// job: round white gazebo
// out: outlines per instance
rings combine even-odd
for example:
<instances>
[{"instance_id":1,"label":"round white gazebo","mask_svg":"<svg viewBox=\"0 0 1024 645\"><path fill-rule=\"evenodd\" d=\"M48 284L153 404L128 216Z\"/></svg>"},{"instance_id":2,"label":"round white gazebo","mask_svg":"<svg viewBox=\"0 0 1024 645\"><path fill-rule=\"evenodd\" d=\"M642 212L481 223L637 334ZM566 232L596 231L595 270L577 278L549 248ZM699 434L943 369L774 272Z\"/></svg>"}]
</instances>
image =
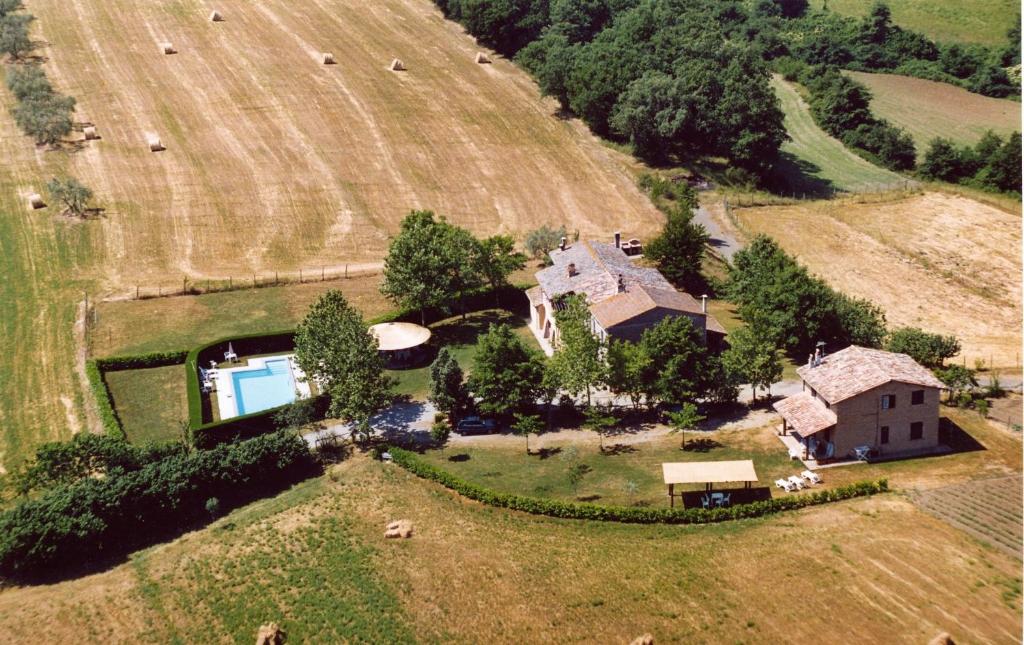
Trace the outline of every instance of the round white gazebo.
<instances>
[{"instance_id":1,"label":"round white gazebo","mask_svg":"<svg viewBox=\"0 0 1024 645\"><path fill-rule=\"evenodd\" d=\"M399 365L406 364L417 357L417 350L426 344L431 336L431 331L427 328L418 324L403 322L379 323L370 327L369 331L377 341L379 350L390 365Z\"/></svg>"}]
</instances>

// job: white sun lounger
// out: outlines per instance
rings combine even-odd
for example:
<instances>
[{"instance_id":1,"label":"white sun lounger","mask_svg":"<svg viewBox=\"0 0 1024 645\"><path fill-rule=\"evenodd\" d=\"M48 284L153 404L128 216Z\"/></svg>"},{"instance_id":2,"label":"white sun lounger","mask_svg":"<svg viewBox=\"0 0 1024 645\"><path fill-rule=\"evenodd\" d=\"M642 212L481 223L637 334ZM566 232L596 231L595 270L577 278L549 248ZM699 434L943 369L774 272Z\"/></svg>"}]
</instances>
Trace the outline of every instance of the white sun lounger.
<instances>
[{"instance_id":1,"label":"white sun lounger","mask_svg":"<svg viewBox=\"0 0 1024 645\"><path fill-rule=\"evenodd\" d=\"M796 476L789 476L788 481L798 490L803 489L806 485L800 477Z\"/></svg>"},{"instance_id":2,"label":"white sun lounger","mask_svg":"<svg viewBox=\"0 0 1024 645\"><path fill-rule=\"evenodd\" d=\"M775 481L775 485L780 488L788 492L792 492L795 488L792 483L785 479L779 479Z\"/></svg>"},{"instance_id":3,"label":"white sun lounger","mask_svg":"<svg viewBox=\"0 0 1024 645\"><path fill-rule=\"evenodd\" d=\"M801 473L801 477L809 482L813 484L819 484L823 481L821 477L815 473L809 470L806 470Z\"/></svg>"}]
</instances>

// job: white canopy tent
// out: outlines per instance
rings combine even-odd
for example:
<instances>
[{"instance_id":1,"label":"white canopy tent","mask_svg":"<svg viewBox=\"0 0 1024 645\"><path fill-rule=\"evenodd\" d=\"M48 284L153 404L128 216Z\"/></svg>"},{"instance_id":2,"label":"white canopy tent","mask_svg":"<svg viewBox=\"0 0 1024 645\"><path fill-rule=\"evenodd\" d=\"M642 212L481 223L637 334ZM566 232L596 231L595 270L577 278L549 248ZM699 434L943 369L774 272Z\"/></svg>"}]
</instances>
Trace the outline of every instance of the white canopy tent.
<instances>
[{"instance_id":1,"label":"white canopy tent","mask_svg":"<svg viewBox=\"0 0 1024 645\"><path fill-rule=\"evenodd\" d=\"M750 488L751 483L759 481L752 460L737 460L733 461L691 462L662 463L664 483L668 486L670 505L674 506L674 500L677 495L674 490L675 484L705 484L706 490L711 490L714 483L737 482L743 482L745 488Z\"/></svg>"}]
</instances>

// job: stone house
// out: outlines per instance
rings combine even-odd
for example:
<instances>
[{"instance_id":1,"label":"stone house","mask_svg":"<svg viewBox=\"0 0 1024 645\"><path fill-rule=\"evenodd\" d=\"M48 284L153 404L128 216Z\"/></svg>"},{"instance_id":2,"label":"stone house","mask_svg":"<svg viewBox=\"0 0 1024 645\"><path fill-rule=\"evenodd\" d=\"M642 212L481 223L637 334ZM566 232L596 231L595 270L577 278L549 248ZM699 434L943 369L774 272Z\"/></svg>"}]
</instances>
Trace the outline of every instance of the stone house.
<instances>
[{"instance_id":1,"label":"stone house","mask_svg":"<svg viewBox=\"0 0 1024 645\"><path fill-rule=\"evenodd\" d=\"M558 342L558 331L554 313L559 305L559 299L570 294L582 294L590 308L592 332L603 340L614 339L637 341L644 331L667 317L687 316L711 347L717 348L722 345L726 332L719 322L707 311L706 296L699 302L688 294L677 290L656 269L635 264L640 243L632 239L627 249L617 233L613 244L585 241L569 244L563 243L549 254L553 264L535 274L539 284L526 292L530 303L531 329L549 356Z\"/></svg>"},{"instance_id":2,"label":"stone house","mask_svg":"<svg viewBox=\"0 0 1024 645\"><path fill-rule=\"evenodd\" d=\"M822 460L847 458L867 449L876 457L895 457L934 452L939 446L939 397L944 385L927 369L907 355L854 346L831 355L812 359L797 371L803 383L802 392L772 404L783 418L783 434L790 433L803 445L806 458Z\"/></svg>"}]
</instances>

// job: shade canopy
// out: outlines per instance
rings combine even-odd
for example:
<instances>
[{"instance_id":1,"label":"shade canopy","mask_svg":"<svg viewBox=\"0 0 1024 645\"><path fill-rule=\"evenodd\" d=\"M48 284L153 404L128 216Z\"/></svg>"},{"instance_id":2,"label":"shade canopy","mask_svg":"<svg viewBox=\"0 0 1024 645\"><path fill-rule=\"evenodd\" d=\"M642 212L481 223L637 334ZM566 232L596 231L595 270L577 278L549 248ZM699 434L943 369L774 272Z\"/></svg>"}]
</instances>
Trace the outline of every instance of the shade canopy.
<instances>
[{"instance_id":1,"label":"shade canopy","mask_svg":"<svg viewBox=\"0 0 1024 645\"><path fill-rule=\"evenodd\" d=\"M662 463L664 484L686 484L736 482L754 482L758 480L752 460L731 461Z\"/></svg>"},{"instance_id":2,"label":"shade canopy","mask_svg":"<svg viewBox=\"0 0 1024 645\"><path fill-rule=\"evenodd\" d=\"M396 351L410 349L426 343L431 338L431 332L428 328L412 323L402 322L379 323L370 327L369 332L376 338L379 350L384 351Z\"/></svg>"}]
</instances>

